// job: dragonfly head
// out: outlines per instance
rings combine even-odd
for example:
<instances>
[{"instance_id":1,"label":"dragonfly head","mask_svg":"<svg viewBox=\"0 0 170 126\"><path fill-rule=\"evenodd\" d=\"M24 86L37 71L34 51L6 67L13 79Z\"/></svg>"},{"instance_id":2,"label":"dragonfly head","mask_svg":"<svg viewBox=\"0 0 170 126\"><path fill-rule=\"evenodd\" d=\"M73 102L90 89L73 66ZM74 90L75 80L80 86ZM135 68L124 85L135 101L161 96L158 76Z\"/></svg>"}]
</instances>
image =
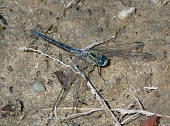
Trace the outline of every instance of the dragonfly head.
<instances>
[{"instance_id":1,"label":"dragonfly head","mask_svg":"<svg viewBox=\"0 0 170 126\"><path fill-rule=\"evenodd\" d=\"M104 55L100 56L102 57L97 58L97 65L100 66L106 66L108 64L108 60L106 56Z\"/></svg>"}]
</instances>

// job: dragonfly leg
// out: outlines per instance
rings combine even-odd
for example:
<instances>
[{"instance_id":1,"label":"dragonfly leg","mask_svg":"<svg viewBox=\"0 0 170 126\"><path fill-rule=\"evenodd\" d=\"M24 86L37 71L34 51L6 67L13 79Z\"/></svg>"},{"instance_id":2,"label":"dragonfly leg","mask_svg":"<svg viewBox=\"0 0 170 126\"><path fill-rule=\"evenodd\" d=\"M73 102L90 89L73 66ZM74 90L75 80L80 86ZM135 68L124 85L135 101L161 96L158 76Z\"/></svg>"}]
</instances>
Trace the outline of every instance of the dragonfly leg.
<instances>
[{"instance_id":1,"label":"dragonfly leg","mask_svg":"<svg viewBox=\"0 0 170 126\"><path fill-rule=\"evenodd\" d=\"M101 67L98 66L98 73L100 77L101 77L104 82L105 85L105 80L103 76L102 75L102 71Z\"/></svg>"},{"instance_id":2,"label":"dragonfly leg","mask_svg":"<svg viewBox=\"0 0 170 126\"><path fill-rule=\"evenodd\" d=\"M88 71L87 76L90 80L91 76L91 75L94 70L96 66L92 65L91 64L88 68ZM100 77L101 77L105 84L105 80L103 76L102 77L102 73L101 68L103 67L98 66L98 73Z\"/></svg>"},{"instance_id":3,"label":"dragonfly leg","mask_svg":"<svg viewBox=\"0 0 170 126\"><path fill-rule=\"evenodd\" d=\"M95 66L94 65L90 65L89 67L88 65L88 71L87 76L90 80L91 75L95 68Z\"/></svg>"}]
</instances>

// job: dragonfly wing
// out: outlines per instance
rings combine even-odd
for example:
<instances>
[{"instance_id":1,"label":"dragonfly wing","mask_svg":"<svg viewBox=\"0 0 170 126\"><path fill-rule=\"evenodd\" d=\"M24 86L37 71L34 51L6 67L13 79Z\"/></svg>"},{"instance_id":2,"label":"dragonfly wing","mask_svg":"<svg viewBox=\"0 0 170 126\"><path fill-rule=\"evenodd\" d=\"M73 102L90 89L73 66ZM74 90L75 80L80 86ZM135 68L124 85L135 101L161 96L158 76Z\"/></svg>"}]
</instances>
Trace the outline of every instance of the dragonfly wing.
<instances>
[{"instance_id":1,"label":"dragonfly wing","mask_svg":"<svg viewBox=\"0 0 170 126\"><path fill-rule=\"evenodd\" d=\"M96 47L91 50L93 50L99 52L99 53L108 57L112 57L116 56L121 57L126 59L139 60L152 61L156 60L156 57L151 54L147 53L142 53L144 47L144 43L140 42L136 42L132 43L129 43L117 45L113 47Z\"/></svg>"},{"instance_id":2,"label":"dragonfly wing","mask_svg":"<svg viewBox=\"0 0 170 126\"><path fill-rule=\"evenodd\" d=\"M86 95L86 91L87 87L85 86L87 86L85 81L79 76L78 77L75 81L74 83L76 83L72 86L74 86L74 91L73 95L74 99L73 104L73 108L82 108L82 105L87 103L85 103ZM90 64L88 63L90 62L85 62L79 58L79 60L78 57L76 57L77 59L75 59L75 61L79 70L84 74L87 75L88 69L87 69ZM77 109L75 109L71 112L79 112L79 110Z\"/></svg>"},{"instance_id":3,"label":"dragonfly wing","mask_svg":"<svg viewBox=\"0 0 170 126\"><path fill-rule=\"evenodd\" d=\"M139 53L132 52L128 53L125 53L121 55L120 56L120 57L131 60L140 60L148 62L151 61L155 61L157 58L153 55L149 53Z\"/></svg>"},{"instance_id":4,"label":"dragonfly wing","mask_svg":"<svg viewBox=\"0 0 170 126\"><path fill-rule=\"evenodd\" d=\"M81 108L80 107L81 102L83 101L84 101L85 96L82 95L86 93L82 93L85 92L86 88L82 88L87 84L84 84L84 81L82 81L81 77L77 76L77 74L73 71L71 69L67 68L66 73L63 78L65 78L61 80L61 76L59 74L58 77L59 82L62 82L62 86L63 85L56 102L56 107L58 107L64 100L67 96L67 95L69 92L69 91L73 92L74 101L72 102L73 108L77 107ZM85 62L78 57L74 57L76 58L72 60L74 61L72 61L74 65L78 67L79 70L83 72L86 66L90 64L89 63ZM74 108L72 111L73 112L75 112ZM71 87L73 86L73 88ZM66 100L65 102L67 102ZM80 102L78 101L82 101ZM71 89L72 88L72 91Z\"/></svg>"},{"instance_id":5,"label":"dragonfly wing","mask_svg":"<svg viewBox=\"0 0 170 126\"><path fill-rule=\"evenodd\" d=\"M120 56L124 53L135 52L141 52L143 51L144 43L140 42L135 42L131 43L127 43L113 46L98 46L94 48L91 49L94 51L96 51L102 54L108 56L106 57Z\"/></svg>"},{"instance_id":6,"label":"dragonfly wing","mask_svg":"<svg viewBox=\"0 0 170 126\"><path fill-rule=\"evenodd\" d=\"M55 105L58 109L58 107L63 101L67 95L70 90L72 85L77 77L75 73L71 70L67 68L68 69L66 75L65 73L62 79L61 78L61 75L55 75L58 76L56 77L61 79L57 79L60 80L58 81L62 84L62 88L58 96L56 101Z\"/></svg>"}]
</instances>

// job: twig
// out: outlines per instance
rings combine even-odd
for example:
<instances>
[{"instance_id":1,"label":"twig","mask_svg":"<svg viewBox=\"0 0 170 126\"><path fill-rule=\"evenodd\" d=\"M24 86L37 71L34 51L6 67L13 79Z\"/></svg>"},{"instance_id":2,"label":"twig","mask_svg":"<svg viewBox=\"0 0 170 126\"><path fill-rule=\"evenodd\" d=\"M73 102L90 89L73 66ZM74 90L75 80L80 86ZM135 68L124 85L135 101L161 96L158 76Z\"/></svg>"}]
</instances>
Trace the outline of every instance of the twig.
<instances>
[{"instance_id":1,"label":"twig","mask_svg":"<svg viewBox=\"0 0 170 126\"><path fill-rule=\"evenodd\" d=\"M80 50L86 50L92 48L96 46L107 42L112 39L115 39L116 35L113 36L109 38L103 39L92 44Z\"/></svg>"},{"instance_id":2,"label":"twig","mask_svg":"<svg viewBox=\"0 0 170 126\"><path fill-rule=\"evenodd\" d=\"M67 4L65 8L67 9L80 2L80 0L73 0Z\"/></svg>"},{"instance_id":3,"label":"twig","mask_svg":"<svg viewBox=\"0 0 170 126\"><path fill-rule=\"evenodd\" d=\"M144 87L145 89L152 90L157 90L159 88L157 87Z\"/></svg>"},{"instance_id":4,"label":"twig","mask_svg":"<svg viewBox=\"0 0 170 126\"><path fill-rule=\"evenodd\" d=\"M122 114L123 115L139 114L140 114L148 116L156 115L160 117L163 117L170 118L170 116L162 115L158 114L143 110L131 110L123 109L117 108L119 109L111 109L112 111L116 111ZM81 111L85 111L85 110L90 112L83 112L85 113L89 113L93 111L93 112L97 111L101 111L104 109L98 108L75 108ZM66 107L62 108L57 108L57 110L71 110L74 108L70 107ZM48 111L53 109L51 108L47 108L49 109L41 109L46 111Z\"/></svg>"},{"instance_id":5,"label":"twig","mask_svg":"<svg viewBox=\"0 0 170 126\"><path fill-rule=\"evenodd\" d=\"M56 111L57 109L56 104L53 109L54 109L53 112L54 116L57 117Z\"/></svg>"},{"instance_id":6,"label":"twig","mask_svg":"<svg viewBox=\"0 0 170 126\"><path fill-rule=\"evenodd\" d=\"M72 70L76 73L78 72L74 69L73 68L73 67L69 66L71 65L68 65L57 59L56 59L49 55L44 53L38 49L37 50L30 48L28 48L24 46L22 47L20 47L19 50L27 51L31 51L36 52L51 59L58 62L64 66L71 69Z\"/></svg>"},{"instance_id":7,"label":"twig","mask_svg":"<svg viewBox=\"0 0 170 126\"><path fill-rule=\"evenodd\" d=\"M133 98L137 101L141 109L144 110L144 108L142 104L139 99L132 94Z\"/></svg>"},{"instance_id":8,"label":"twig","mask_svg":"<svg viewBox=\"0 0 170 126\"><path fill-rule=\"evenodd\" d=\"M170 116L162 115L158 114L143 110L131 110L123 109L117 108L119 109L111 109L112 111L116 111L124 115L130 114L128 115L132 114L136 114L136 113L148 116L156 115L160 117L163 117L170 118ZM94 110L99 111L103 110L104 109L96 108L75 108L81 111L87 110L92 111L90 110L96 111ZM66 107L62 108L57 108L57 110L71 110L74 108L70 107ZM52 108L48 108L48 109L41 109L46 111L49 110L47 111L52 110Z\"/></svg>"},{"instance_id":9,"label":"twig","mask_svg":"<svg viewBox=\"0 0 170 126\"><path fill-rule=\"evenodd\" d=\"M131 103L130 106L129 104L127 108L126 106L126 110L130 109L132 105L133 106L135 105ZM119 119L119 121L123 120L121 119L126 115L122 114Z\"/></svg>"},{"instance_id":10,"label":"twig","mask_svg":"<svg viewBox=\"0 0 170 126\"><path fill-rule=\"evenodd\" d=\"M139 114L140 113L137 113L133 115L121 122L121 124L125 124L125 122L126 122L132 118Z\"/></svg>"},{"instance_id":11,"label":"twig","mask_svg":"<svg viewBox=\"0 0 170 126\"><path fill-rule=\"evenodd\" d=\"M113 111L117 111L121 113L122 114L136 114L136 113L145 115L149 116L154 115L156 115L160 117L165 117L170 118L170 116L165 116L158 114L146 111L142 110L133 110L119 109L110 109Z\"/></svg>"},{"instance_id":12,"label":"twig","mask_svg":"<svg viewBox=\"0 0 170 126\"><path fill-rule=\"evenodd\" d=\"M68 116L63 118L60 119L62 120L66 120L76 118L76 117L88 115L92 113L97 111L101 111L101 109L94 109L86 112L74 114Z\"/></svg>"},{"instance_id":13,"label":"twig","mask_svg":"<svg viewBox=\"0 0 170 126\"><path fill-rule=\"evenodd\" d=\"M143 109L144 111L144 108L142 104L137 97L135 97L132 93L133 98L136 100L139 105L142 111ZM123 124L132 118L140 114L138 113L136 113L136 114L129 117L120 123Z\"/></svg>"}]
</instances>

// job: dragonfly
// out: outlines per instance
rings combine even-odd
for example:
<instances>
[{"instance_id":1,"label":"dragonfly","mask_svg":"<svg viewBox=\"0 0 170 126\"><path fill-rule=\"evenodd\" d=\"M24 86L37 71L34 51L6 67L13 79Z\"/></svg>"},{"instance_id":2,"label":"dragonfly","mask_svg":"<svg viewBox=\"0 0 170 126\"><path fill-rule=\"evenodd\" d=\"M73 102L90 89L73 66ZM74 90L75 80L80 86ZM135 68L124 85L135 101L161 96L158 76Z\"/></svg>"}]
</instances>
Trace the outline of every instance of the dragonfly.
<instances>
[{"instance_id":1,"label":"dragonfly","mask_svg":"<svg viewBox=\"0 0 170 126\"><path fill-rule=\"evenodd\" d=\"M144 42L136 42L114 46L115 47L101 47L99 46L86 49L77 49L62 43L58 41L48 37L45 35L33 30L32 33L45 41L54 45L80 58L82 62L85 61L93 65L99 66L100 67L104 67L108 65L110 60L109 58L114 56L118 56L124 58L129 59L137 57L137 59L148 59L155 60L155 57L151 54L147 53L143 53ZM63 85L58 97L55 103L56 108L59 106L64 99L70 89L72 84L77 80L79 80L75 78L77 77L74 73L73 71L69 70L65 76L66 77L62 83L63 83ZM76 96L80 96L80 100L78 101L77 99L77 105L79 105L81 106L81 104L84 98L83 97L83 91L87 89L85 88L81 88L83 89L79 89L75 92L77 93ZM82 67L81 70L85 70L84 69L83 65L79 66ZM84 86L80 86L78 87L82 87ZM60 75L59 78L61 78ZM80 107L76 107L79 108L81 108Z\"/></svg>"},{"instance_id":2,"label":"dragonfly","mask_svg":"<svg viewBox=\"0 0 170 126\"><path fill-rule=\"evenodd\" d=\"M109 57L117 56L125 58L136 57L143 59L150 59L155 60L155 58L152 54L146 53L140 53L143 51L144 43L142 42L135 42L131 44L131 46L130 47L128 42L128 44L118 45L116 48L116 46L113 48L109 48L107 47L103 49L104 48L97 47L99 48L86 49L80 50L82 49L76 49L72 47L55 40L44 35L36 31L31 31L32 33L40 38L41 38L45 41L54 45L74 55L79 57L85 61L86 61L91 64L101 67L107 66L109 61ZM136 52L131 52L132 50L136 50ZM130 48L127 48L128 47ZM100 52L102 53L99 53Z\"/></svg>"}]
</instances>

